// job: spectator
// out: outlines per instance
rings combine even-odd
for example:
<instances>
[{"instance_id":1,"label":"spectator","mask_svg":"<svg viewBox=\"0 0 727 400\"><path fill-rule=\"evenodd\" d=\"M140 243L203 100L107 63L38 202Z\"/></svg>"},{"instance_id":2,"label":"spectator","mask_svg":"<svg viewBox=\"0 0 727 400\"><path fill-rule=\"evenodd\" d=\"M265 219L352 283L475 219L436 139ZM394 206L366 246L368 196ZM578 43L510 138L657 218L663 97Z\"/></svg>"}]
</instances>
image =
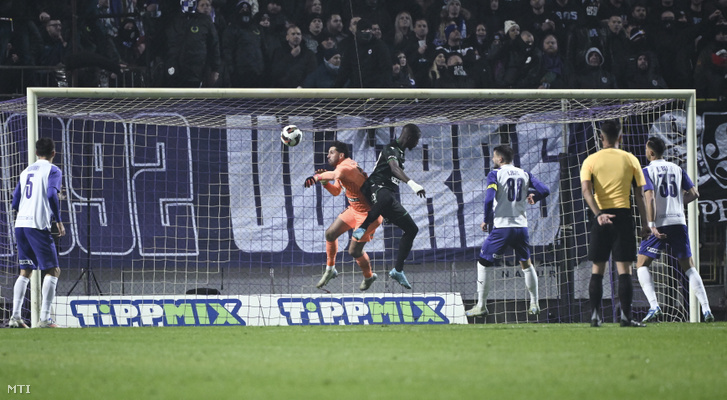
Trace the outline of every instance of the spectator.
<instances>
[{"instance_id":1,"label":"spectator","mask_svg":"<svg viewBox=\"0 0 727 400\"><path fill-rule=\"evenodd\" d=\"M164 85L168 87L201 87L204 83L208 86L214 86L218 79L221 62L219 40L216 29L212 21L207 15L196 13L196 1L184 1L165 29L165 45L161 48L165 49L164 63L165 75ZM207 70L208 75L204 76Z\"/></svg>"},{"instance_id":2,"label":"spectator","mask_svg":"<svg viewBox=\"0 0 727 400\"><path fill-rule=\"evenodd\" d=\"M475 60L486 59L488 55L491 43L488 36L487 27L485 23L481 22L475 26L475 32L463 41L463 48L471 48L474 50Z\"/></svg>"},{"instance_id":3,"label":"spectator","mask_svg":"<svg viewBox=\"0 0 727 400\"><path fill-rule=\"evenodd\" d=\"M287 28L290 23L289 19L282 7L282 0L269 0L267 4L267 13L269 17L270 21L270 28L272 32L276 35L281 36L287 36Z\"/></svg>"},{"instance_id":4,"label":"spectator","mask_svg":"<svg viewBox=\"0 0 727 400\"><path fill-rule=\"evenodd\" d=\"M636 0L632 5L631 12L626 26L642 30L647 30L648 21L647 17L648 13L647 3L646 0Z\"/></svg>"},{"instance_id":5,"label":"spectator","mask_svg":"<svg viewBox=\"0 0 727 400\"><path fill-rule=\"evenodd\" d=\"M565 55L566 61L576 72L587 68L588 64L583 61L587 60L586 53L590 48L595 47L601 49L606 47L606 33L602 26L599 15L600 5L600 0L585 0L585 16L580 21L578 25L574 26L568 37Z\"/></svg>"},{"instance_id":6,"label":"spectator","mask_svg":"<svg viewBox=\"0 0 727 400\"><path fill-rule=\"evenodd\" d=\"M412 88L416 86L413 78L413 74L411 69L408 65L405 53L401 51L396 51L392 61L392 80L394 88Z\"/></svg>"},{"instance_id":7,"label":"spectator","mask_svg":"<svg viewBox=\"0 0 727 400\"><path fill-rule=\"evenodd\" d=\"M408 63L413 72L413 77L418 86L422 87L426 81L428 81L427 75L432 63L435 47L428 39L429 30L427 21L423 16L414 20L414 25L413 36L405 39L402 50L406 54Z\"/></svg>"},{"instance_id":8,"label":"spectator","mask_svg":"<svg viewBox=\"0 0 727 400\"><path fill-rule=\"evenodd\" d=\"M568 66L559 52L558 42L557 37L553 34L548 34L544 39L542 43L543 49L543 54L541 62L541 71L543 74L540 80L540 84L539 89L563 89L568 88L568 78L571 74Z\"/></svg>"},{"instance_id":9,"label":"spectator","mask_svg":"<svg viewBox=\"0 0 727 400\"><path fill-rule=\"evenodd\" d=\"M339 51L335 47L333 48L324 50L322 53L323 61L314 71L306 77L302 87L306 88L332 88L338 75L341 62L341 57Z\"/></svg>"},{"instance_id":10,"label":"spectator","mask_svg":"<svg viewBox=\"0 0 727 400\"><path fill-rule=\"evenodd\" d=\"M383 34L382 29L379 23L372 21L372 25L371 30L375 39L383 40Z\"/></svg>"},{"instance_id":11,"label":"spectator","mask_svg":"<svg viewBox=\"0 0 727 400\"><path fill-rule=\"evenodd\" d=\"M703 6L704 0L689 0L689 6L684 10L687 18L687 23L690 25L699 25L702 21L707 20L709 16L708 9Z\"/></svg>"},{"instance_id":12,"label":"spectator","mask_svg":"<svg viewBox=\"0 0 727 400\"><path fill-rule=\"evenodd\" d=\"M599 19L605 23L614 15L620 16L622 21L625 26L629 24L628 18L631 13L629 3L623 0L602 0L597 14Z\"/></svg>"},{"instance_id":13,"label":"spectator","mask_svg":"<svg viewBox=\"0 0 727 400\"><path fill-rule=\"evenodd\" d=\"M306 77L314 71L317 67L315 54L309 50L306 46L301 46L302 36L300 28L295 25L290 25L287 30L286 37L286 43L281 47L277 49L273 55L271 69L271 75L273 87L280 88L294 88L301 87Z\"/></svg>"},{"instance_id":14,"label":"spectator","mask_svg":"<svg viewBox=\"0 0 727 400\"><path fill-rule=\"evenodd\" d=\"M313 53L317 53L318 48L319 44L319 38L323 31L323 19L321 15L315 14L309 14L310 20L303 26L307 27L307 31L303 35L303 40L305 44Z\"/></svg>"},{"instance_id":15,"label":"spectator","mask_svg":"<svg viewBox=\"0 0 727 400\"><path fill-rule=\"evenodd\" d=\"M504 61L504 67L502 75L496 77L500 86L508 88L537 88L540 84L540 79L543 75L541 71L541 64L542 52L534 46L534 37L529 31L523 31L520 36L514 39L507 55Z\"/></svg>"},{"instance_id":16,"label":"spectator","mask_svg":"<svg viewBox=\"0 0 727 400\"><path fill-rule=\"evenodd\" d=\"M446 42L441 46L437 47L437 49L443 49L449 54L454 52L459 53L464 61L465 67L471 67L477 59L473 48L462 46L462 36L456 24L451 24L445 28L445 34Z\"/></svg>"},{"instance_id":17,"label":"spectator","mask_svg":"<svg viewBox=\"0 0 727 400\"><path fill-rule=\"evenodd\" d=\"M489 33L493 35L497 32L501 31L504 25L505 21L509 19L505 15L503 7L500 7L500 0L486 0L486 4L480 11L478 20L484 22Z\"/></svg>"},{"instance_id":18,"label":"spectator","mask_svg":"<svg viewBox=\"0 0 727 400\"><path fill-rule=\"evenodd\" d=\"M442 82L443 76L445 72L447 67L446 62L446 51L441 49L435 51L432 63L428 71L426 83L426 86L430 88L439 88L444 87Z\"/></svg>"},{"instance_id":19,"label":"spectator","mask_svg":"<svg viewBox=\"0 0 727 400\"><path fill-rule=\"evenodd\" d=\"M412 18L409 12L401 11L395 18L393 37L393 48L399 50L403 50L408 40L409 39L415 36Z\"/></svg>"},{"instance_id":20,"label":"spectator","mask_svg":"<svg viewBox=\"0 0 727 400\"><path fill-rule=\"evenodd\" d=\"M65 55L68 50L68 44L62 34L62 24L60 20L56 19L50 19L45 24L45 28L42 32L43 46L35 65L44 66L56 66L62 63Z\"/></svg>"},{"instance_id":21,"label":"spectator","mask_svg":"<svg viewBox=\"0 0 727 400\"><path fill-rule=\"evenodd\" d=\"M587 66L585 70L576 73L572 87L576 89L618 89L615 77L608 71L603 68L604 57L598 48L592 47L586 51L586 60Z\"/></svg>"},{"instance_id":22,"label":"spectator","mask_svg":"<svg viewBox=\"0 0 727 400\"><path fill-rule=\"evenodd\" d=\"M466 9L462 8L460 0L447 0L446 7L442 9L435 23L431 25L438 27L434 34L433 43L436 45L444 45L447 40L445 32L445 28L449 26L452 22L456 25L462 37L468 37L467 24L471 16L470 12Z\"/></svg>"},{"instance_id":23,"label":"spectator","mask_svg":"<svg viewBox=\"0 0 727 400\"><path fill-rule=\"evenodd\" d=\"M366 88L386 88L391 87L391 58L386 44L373 36L371 29L372 23L365 19L359 19L355 27L355 46L349 46L343 49L341 66L335 87Z\"/></svg>"},{"instance_id":24,"label":"spectator","mask_svg":"<svg viewBox=\"0 0 727 400\"><path fill-rule=\"evenodd\" d=\"M529 5L518 17L518 22L521 30L530 32L538 43L542 43L545 35L549 33L556 33L556 24L557 16L552 12L545 9L545 0L529 0Z\"/></svg>"},{"instance_id":25,"label":"spectator","mask_svg":"<svg viewBox=\"0 0 727 400\"><path fill-rule=\"evenodd\" d=\"M630 39L623 28L622 17L618 14L614 14L609 17L605 37L606 44L604 48L604 57L606 58L605 67L614 74L620 87L626 87L627 61L628 57L631 53L631 43Z\"/></svg>"},{"instance_id":26,"label":"spectator","mask_svg":"<svg viewBox=\"0 0 727 400\"><path fill-rule=\"evenodd\" d=\"M385 33L384 37L386 38L387 45L391 46L391 39L393 38L394 20L388 12L383 0L361 0L353 2L353 12L352 16L357 16L364 18L373 23L377 23L382 31L382 35ZM343 11L350 11L351 7L343 7Z\"/></svg>"},{"instance_id":27,"label":"spectator","mask_svg":"<svg viewBox=\"0 0 727 400\"><path fill-rule=\"evenodd\" d=\"M297 20L297 24L304 27L308 25L312 19L314 15L320 16L324 15L322 0L306 0L303 11Z\"/></svg>"},{"instance_id":28,"label":"spectator","mask_svg":"<svg viewBox=\"0 0 727 400\"><path fill-rule=\"evenodd\" d=\"M475 88L475 81L469 75L464 66L461 54L454 52L448 54L446 60L446 68L443 72L438 87L447 88L459 88L457 89L471 88Z\"/></svg>"},{"instance_id":29,"label":"spectator","mask_svg":"<svg viewBox=\"0 0 727 400\"><path fill-rule=\"evenodd\" d=\"M227 22L221 13L219 13L212 3L212 0L198 0L197 7L197 12L208 16L213 22L217 31L219 38L222 38L225 30L227 26Z\"/></svg>"},{"instance_id":30,"label":"spectator","mask_svg":"<svg viewBox=\"0 0 727 400\"><path fill-rule=\"evenodd\" d=\"M564 43L568 33L573 27L577 25L584 16L585 10L583 4L580 0L553 0L549 5L550 9L556 18L555 32L556 32L558 41Z\"/></svg>"},{"instance_id":31,"label":"spectator","mask_svg":"<svg viewBox=\"0 0 727 400\"><path fill-rule=\"evenodd\" d=\"M694 71L694 82L698 97L724 99L727 95L727 24L721 23L716 25L711 36L712 38L705 46L699 54Z\"/></svg>"},{"instance_id":32,"label":"spectator","mask_svg":"<svg viewBox=\"0 0 727 400\"><path fill-rule=\"evenodd\" d=\"M344 28L343 22L340 14L336 13L331 13L326 22L326 30L334 39L338 44L348 36L343 32Z\"/></svg>"},{"instance_id":33,"label":"spectator","mask_svg":"<svg viewBox=\"0 0 727 400\"><path fill-rule=\"evenodd\" d=\"M265 87L265 59L263 51L263 34L259 25L254 23L251 4L246 1L242 1L237 4L235 13L230 15L231 23L225 31L222 43L222 52L231 87L238 88L244 88Z\"/></svg>"},{"instance_id":34,"label":"spectator","mask_svg":"<svg viewBox=\"0 0 727 400\"><path fill-rule=\"evenodd\" d=\"M116 39L116 45L119 50L121 61L124 65L139 67L148 65L146 49L146 38L140 34L136 21L131 18L127 18L122 23Z\"/></svg>"},{"instance_id":35,"label":"spectator","mask_svg":"<svg viewBox=\"0 0 727 400\"><path fill-rule=\"evenodd\" d=\"M653 49L656 54L661 73L668 86L675 89L688 88L692 86L691 62L689 36L685 34L683 25L677 23L674 12L669 10L661 12L660 19L660 23L654 27L653 44Z\"/></svg>"},{"instance_id":36,"label":"spectator","mask_svg":"<svg viewBox=\"0 0 727 400\"><path fill-rule=\"evenodd\" d=\"M654 67L651 65L649 52L640 52L636 60L636 66L634 70L629 73L629 78L626 86L630 89L664 89L668 88L663 78L656 72Z\"/></svg>"},{"instance_id":37,"label":"spectator","mask_svg":"<svg viewBox=\"0 0 727 400\"><path fill-rule=\"evenodd\" d=\"M324 56L324 51L331 49L336 49L340 52L334 39L326 30L323 30L318 37L319 44L316 52L316 56L318 64L319 65L323 64Z\"/></svg>"}]
</instances>

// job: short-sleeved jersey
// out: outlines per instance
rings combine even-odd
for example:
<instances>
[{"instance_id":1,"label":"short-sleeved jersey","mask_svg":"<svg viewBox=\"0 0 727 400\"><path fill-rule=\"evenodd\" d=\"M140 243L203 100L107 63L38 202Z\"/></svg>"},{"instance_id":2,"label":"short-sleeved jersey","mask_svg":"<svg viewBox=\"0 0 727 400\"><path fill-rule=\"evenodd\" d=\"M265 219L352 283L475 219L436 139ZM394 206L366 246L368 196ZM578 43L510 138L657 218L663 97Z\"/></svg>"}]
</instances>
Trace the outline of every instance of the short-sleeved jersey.
<instances>
[{"instance_id":1,"label":"short-sleeved jersey","mask_svg":"<svg viewBox=\"0 0 727 400\"><path fill-rule=\"evenodd\" d=\"M692 188L694 184L684 170L674 163L668 162L662 159L654 160L643 170L646 180L645 191L653 189L655 202L655 223L656 227L672 225L686 225L686 220L684 212L683 196L683 192Z\"/></svg>"},{"instance_id":2,"label":"short-sleeved jersey","mask_svg":"<svg viewBox=\"0 0 727 400\"><path fill-rule=\"evenodd\" d=\"M60 169L46 160L38 160L27 168L21 173L19 182L14 192L13 199L13 208L18 210L15 227L33 228L43 230L49 230L53 218L60 223L60 215L54 215L49 197L49 189L54 188L56 193L60 193L62 173Z\"/></svg>"},{"instance_id":3,"label":"short-sleeved jersey","mask_svg":"<svg viewBox=\"0 0 727 400\"><path fill-rule=\"evenodd\" d=\"M397 160L399 166L403 171L405 158L404 151L396 140L393 140L383 149L378 158L374 171L370 174L369 179L371 182L388 188L394 191L398 191L400 180L394 176L389 165L389 161L393 159Z\"/></svg>"},{"instance_id":4,"label":"short-sleeved jersey","mask_svg":"<svg viewBox=\"0 0 727 400\"><path fill-rule=\"evenodd\" d=\"M334 171L328 171L320 174L320 180L325 180L330 181L323 186L334 195L338 195L341 191L335 189L336 184L345 188L347 198L351 207L355 210L364 213L369 211L368 203L363 199L360 189L365 182L366 178L356 162L352 159L346 158L337 165ZM331 184L330 180L336 182Z\"/></svg>"},{"instance_id":5,"label":"short-sleeved jersey","mask_svg":"<svg viewBox=\"0 0 727 400\"><path fill-rule=\"evenodd\" d=\"M535 189L536 198L541 198L546 196L550 193L546 186L532 176L532 174L510 164L505 164L490 172L487 178L487 191L492 189L496 191L492 208L493 218L492 222L495 228L528 227L526 212L527 200L530 186ZM490 210L485 210L486 220ZM486 200L485 207L490 206Z\"/></svg>"},{"instance_id":6,"label":"short-sleeved jersey","mask_svg":"<svg viewBox=\"0 0 727 400\"><path fill-rule=\"evenodd\" d=\"M632 181L635 181L637 186L641 187L645 185L645 179L640 164L634 155L619 149L610 148L599 151L587 157L582 166L580 173L580 181L592 181L595 200L600 209L630 208L630 190Z\"/></svg>"}]
</instances>

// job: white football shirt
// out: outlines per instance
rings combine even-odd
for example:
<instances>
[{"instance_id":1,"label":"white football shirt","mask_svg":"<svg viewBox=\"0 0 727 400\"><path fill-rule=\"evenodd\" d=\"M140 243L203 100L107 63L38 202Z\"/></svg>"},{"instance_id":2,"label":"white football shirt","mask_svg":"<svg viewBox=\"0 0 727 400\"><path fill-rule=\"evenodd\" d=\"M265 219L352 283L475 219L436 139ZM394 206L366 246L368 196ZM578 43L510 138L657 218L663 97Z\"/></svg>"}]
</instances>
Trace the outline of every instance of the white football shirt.
<instances>
[{"instance_id":1,"label":"white football shirt","mask_svg":"<svg viewBox=\"0 0 727 400\"><path fill-rule=\"evenodd\" d=\"M21 173L19 181L19 193L16 192L20 198L16 220L15 227L20 227L33 228L43 230L49 230L51 226L51 221L53 215L48 197L48 193L49 185L56 188L57 192L60 192L61 178L61 172L59 168L52 164L47 160L39 160L28 167ZM56 216L56 220L60 220L59 216Z\"/></svg>"},{"instance_id":2,"label":"white football shirt","mask_svg":"<svg viewBox=\"0 0 727 400\"><path fill-rule=\"evenodd\" d=\"M683 192L691 189L694 185L684 170L675 164L661 159L651 161L651 163L643 170L647 182L644 187L644 191L652 189L654 193L656 213L655 222L656 227L672 225L685 225L686 221L684 211L683 196Z\"/></svg>"}]
</instances>

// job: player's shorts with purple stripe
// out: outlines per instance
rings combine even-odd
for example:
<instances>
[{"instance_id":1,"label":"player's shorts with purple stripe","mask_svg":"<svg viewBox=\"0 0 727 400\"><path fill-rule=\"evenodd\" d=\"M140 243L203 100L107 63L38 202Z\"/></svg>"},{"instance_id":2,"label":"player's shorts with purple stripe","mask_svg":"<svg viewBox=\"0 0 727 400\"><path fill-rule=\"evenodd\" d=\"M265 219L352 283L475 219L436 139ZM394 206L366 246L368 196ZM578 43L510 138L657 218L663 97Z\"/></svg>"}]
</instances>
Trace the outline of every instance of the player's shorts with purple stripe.
<instances>
[{"instance_id":1,"label":"player's shorts with purple stripe","mask_svg":"<svg viewBox=\"0 0 727 400\"><path fill-rule=\"evenodd\" d=\"M480 258L490 261L494 264L498 260L502 260L505 248L509 246L514 250L518 261L524 261L530 258L529 236L527 227L513 227L509 228L494 228L481 247Z\"/></svg>"},{"instance_id":2,"label":"player's shorts with purple stripe","mask_svg":"<svg viewBox=\"0 0 727 400\"><path fill-rule=\"evenodd\" d=\"M39 230L32 228L15 228L15 233L17 242L19 263L21 268L29 268L45 270L59 266L55 244L51 235L50 231Z\"/></svg>"},{"instance_id":3,"label":"player's shorts with purple stripe","mask_svg":"<svg viewBox=\"0 0 727 400\"><path fill-rule=\"evenodd\" d=\"M670 247L672 256L678 259L684 259L692 256L687 228L687 225L670 225L657 228L660 232L668 236L664 239L659 239L652 235L642 241L639 249L638 254L647 256L651 258L658 258L660 253L665 250L667 243Z\"/></svg>"}]
</instances>

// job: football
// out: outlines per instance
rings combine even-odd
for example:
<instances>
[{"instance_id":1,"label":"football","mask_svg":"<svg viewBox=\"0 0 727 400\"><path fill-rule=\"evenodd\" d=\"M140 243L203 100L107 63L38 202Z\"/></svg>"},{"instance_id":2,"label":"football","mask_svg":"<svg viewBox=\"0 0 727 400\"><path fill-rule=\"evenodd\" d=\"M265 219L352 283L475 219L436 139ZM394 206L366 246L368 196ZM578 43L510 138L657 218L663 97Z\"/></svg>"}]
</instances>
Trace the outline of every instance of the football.
<instances>
[{"instance_id":1,"label":"football","mask_svg":"<svg viewBox=\"0 0 727 400\"><path fill-rule=\"evenodd\" d=\"M288 125L283 128L281 132L281 141L286 145L291 147L295 146L301 142L302 136L302 132L297 126L293 125Z\"/></svg>"}]
</instances>

